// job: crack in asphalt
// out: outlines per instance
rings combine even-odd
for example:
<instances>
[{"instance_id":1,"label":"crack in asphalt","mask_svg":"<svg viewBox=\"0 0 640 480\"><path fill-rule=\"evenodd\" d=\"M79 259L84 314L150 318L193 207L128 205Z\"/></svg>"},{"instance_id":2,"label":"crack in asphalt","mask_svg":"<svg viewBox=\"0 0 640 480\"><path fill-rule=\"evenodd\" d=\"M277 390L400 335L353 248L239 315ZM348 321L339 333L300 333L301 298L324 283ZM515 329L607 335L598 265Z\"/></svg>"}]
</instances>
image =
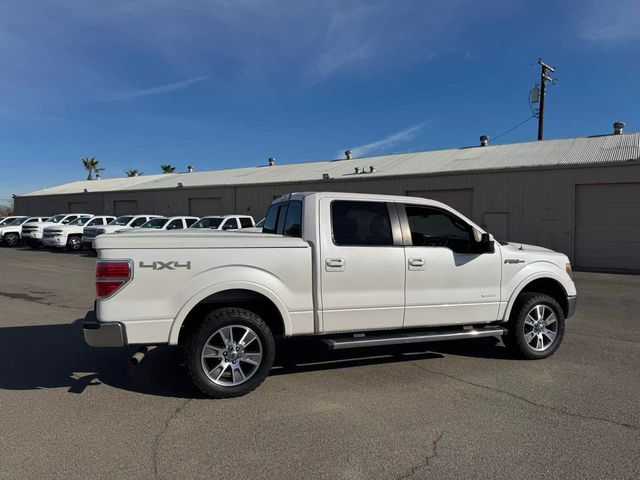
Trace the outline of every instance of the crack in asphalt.
<instances>
[{"instance_id":1,"label":"crack in asphalt","mask_svg":"<svg viewBox=\"0 0 640 480\"><path fill-rule=\"evenodd\" d=\"M443 376L471 386L488 390L497 393L503 394L515 399L519 400L531 406L546 408L561 415L588 420L603 422L616 426L626 428L637 431L640 430L640 426L633 424L621 422L604 417L571 412L561 408L533 401L527 398L502 389L496 388L466 380L462 378L436 370L429 369L414 362L409 362L414 366L420 369L434 374Z\"/></svg>"},{"instance_id":2,"label":"crack in asphalt","mask_svg":"<svg viewBox=\"0 0 640 480\"><path fill-rule=\"evenodd\" d=\"M437 446L439 441L443 438L444 432L443 430L436 439L431 441L431 453L426 455L423 461L420 462L413 467L408 471L401 475L395 478L397 480L405 480L410 478L423 468L430 465L430 461L434 459L438 456Z\"/></svg>"},{"instance_id":3,"label":"crack in asphalt","mask_svg":"<svg viewBox=\"0 0 640 480\"><path fill-rule=\"evenodd\" d=\"M174 409L170 414L165 421L162 429L156 436L153 443L152 454L152 462L154 474L155 479L159 478L158 460L158 456L159 444L161 439L168 430L170 424L187 406L193 399L187 399Z\"/></svg>"}]
</instances>

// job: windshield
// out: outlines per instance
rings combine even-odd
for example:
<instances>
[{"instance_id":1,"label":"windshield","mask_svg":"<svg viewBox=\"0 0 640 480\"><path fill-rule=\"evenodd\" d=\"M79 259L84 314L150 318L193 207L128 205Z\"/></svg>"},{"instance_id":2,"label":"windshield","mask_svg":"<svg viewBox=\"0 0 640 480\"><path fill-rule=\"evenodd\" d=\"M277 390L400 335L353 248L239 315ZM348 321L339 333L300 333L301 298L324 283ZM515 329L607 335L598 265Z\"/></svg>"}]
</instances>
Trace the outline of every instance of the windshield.
<instances>
[{"instance_id":1,"label":"windshield","mask_svg":"<svg viewBox=\"0 0 640 480\"><path fill-rule=\"evenodd\" d=\"M205 217L196 222L191 228L204 228L215 229L219 227L223 220L223 217Z\"/></svg>"},{"instance_id":2,"label":"windshield","mask_svg":"<svg viewBox=\"0 0 640 480\"><path fill-rule=\"evenodd\" d=\"M141 226L141 228L148 228L159 229L163 228L168 221L168 219L166 218L155 218L153 219L148 221Z\"/></svg>"},{"instance_id":3,"label":"windshield","mask_svg":"<svg viewBox=\"0 0 640 480\"><path fill-rule=\"evenodd\" d=\"M20 225L26 221L30 217L17 217L12 220L2 225L5 226L9 226Z\"/></svg>"},{"instance_id":4,"label":"windshield","mask_svg":"<svg viewBox=\"0 0 640 480\"><path fill-rule=\"evenodd\" d=\"M112 223L111 221L110 225L125 226L133 219L133 216L122 216L115 219Z\"/></svg>"},{"instance_id":5,"label":"windshield","mask_svg":"<svg viewBox=\"0 0 640 480\"><path fill-rule=\"evenodd\" d=\"M91 220L92 219L88 217L86 218L81 217L69 223L69 225L83 226Z\"/></svg>"},{"instance_id":6,"label":"windshield","mask_svg":"<svg viewBox=\"0 0 640 480\"><path fill-rule=\"evenodd\" d=\"M48 222L54 223L58 223L67 215L56 215L51 217L46 220Z\"/></svg>"}]
</instances>

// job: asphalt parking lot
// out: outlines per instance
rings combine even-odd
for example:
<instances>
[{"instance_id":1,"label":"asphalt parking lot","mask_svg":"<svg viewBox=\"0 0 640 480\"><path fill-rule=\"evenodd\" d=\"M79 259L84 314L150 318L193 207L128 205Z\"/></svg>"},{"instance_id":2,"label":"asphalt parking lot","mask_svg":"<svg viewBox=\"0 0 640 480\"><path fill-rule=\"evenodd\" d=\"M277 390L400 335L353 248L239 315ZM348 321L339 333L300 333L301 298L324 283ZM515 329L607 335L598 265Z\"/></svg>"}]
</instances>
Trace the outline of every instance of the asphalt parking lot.
<instances>
[{"instance_id":1,"label":"asphalt parking lot","mask_svg":"<svg viewBox=\"0 0 640 480\"><path fill-rule=\"evenodd\" d=\"M155 349L139 367L131 367L126 350L93 350L83 343L80 321L93 302L93 258L85 255L1 248L0 257L0 478L261 478L394 479L451 478L640 478L640 276L576 273L579 298L577 315L569 320L563 345L551 359L535 362L510 359L495 339L330 353L314 341L280 342L276 369L254 393L239 399L216 401L202 398L185 378L178 349Z\"/></svg>"}]
</instances>

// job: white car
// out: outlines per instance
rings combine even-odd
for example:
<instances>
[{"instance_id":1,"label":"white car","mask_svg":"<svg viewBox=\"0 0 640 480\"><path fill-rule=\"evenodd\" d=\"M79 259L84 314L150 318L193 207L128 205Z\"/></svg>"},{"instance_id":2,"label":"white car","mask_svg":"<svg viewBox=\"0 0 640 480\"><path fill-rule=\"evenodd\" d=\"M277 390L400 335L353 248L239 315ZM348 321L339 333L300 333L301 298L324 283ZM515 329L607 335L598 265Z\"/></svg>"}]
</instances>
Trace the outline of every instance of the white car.
<instances>
[{"instance_id":1,"label":"white car","mask_svg":"<svg viewBox=\"0 0 640 480\"><path fill-rule=\"evenodd\" d=\"M23 217L11 217L14 219L7 223L0 225L0 244L11 247L18 245L22 236L22 229L24 224L42 222L47 218L45 217L31 217L25 216Z\"/></svg>"},{"instance_id":2,"label":"white car","mask_svg":"<svg viewBox=\"0 0 640 480\"><path fill-rule=\"evenodd\" d=\"M124 215L117 218L107 225L103 226L88 227L84 228L82 239L83 245L88 248L94 248L94 241L98 235L115 233L141 227L146 222L153 218L162 218L158 215Z\"/></svg>"},{"instance_id":3,"label":"white car","mask_svg":"<svg viewBox=\"0 0 640 480\"><path fill-rule=\"evenodd\" d=\"M173 217L161 217L152 219L142 225L140 229L147 230L176 230L189 228L200 219L198 217L182 216L175 216Z\"/></svg>"},{"instance_id":4,"label":"white car","mask_svg":"<svg viewBox=\"0 0 640 480\"><path fill-rule=\"evenodd\" d=\"M249 228L253 227L255 224L253 217L245 215L226 215L224 216L207 216L202 218L191 226L190 228L195 229L226 230L235 230Z\"/></svg>"},{"instance_id":5,"label":"white car","mask_svg":"<svg viewBox=\"0 0 640 480\"><path fill-rule=\"evenodd\" d=\"M97 227L104 226L116 219L112 216L95 216L93 217L81 217L66 225L59 225L46 227L43 232L42 242L44 246L54 248L66 248L70 251L76 251L82 249L83 244L82 241L83 231L85 227Z\"/></svg>"},{"instance_id":6,"label":"white car","mask_svg":"<svg viewBox=\"0 0 640 480\"><path fill-rule=\"evenodd\" d=\"M79 218L90 218L94 216L93 214L77 213L71 214L60 214L49 217L46 221L37 223L25 223L22 230L22 238L33 247L38 247L42 245L42 241L44 229L51 226L62 225L66 225L74 221Z\"/></svg>"},{"instance_id":7,"label":"white car","mask_svg":"<svg viewBox=\"0 0 640 480\"><path fill-rule=\"evenodd\" d=\"M330 350L481 337L501 337L510 352L527 359L542 359L554 354L562 341L566 319L575 313L576 292L567 255L540 247L499 242L469 219L445 204L424 198L346 193L296 193L274 200L268 211L262 233L214 232L190 229L171 232L102 236L97 239L96 309L85 316L84 337L90 346L158 345L184 345L186 370L194 384L207 395L222 399L246 394L266 379L275 358L275 336L317 336Z\"/></svg>"}]
</instances>

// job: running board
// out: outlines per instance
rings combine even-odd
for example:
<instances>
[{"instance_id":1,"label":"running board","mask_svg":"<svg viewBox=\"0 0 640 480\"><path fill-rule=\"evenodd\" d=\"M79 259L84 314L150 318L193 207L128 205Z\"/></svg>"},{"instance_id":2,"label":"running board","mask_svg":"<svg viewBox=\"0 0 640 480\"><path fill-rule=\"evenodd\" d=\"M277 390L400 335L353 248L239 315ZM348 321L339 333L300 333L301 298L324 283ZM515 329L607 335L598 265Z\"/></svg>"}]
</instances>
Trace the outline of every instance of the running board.
<instances>
[{"instance_id":1,"label":"running board","mask_svg":"<svg viewBox=\"0 0 640 480\"><path fill-rule=\"evenodd\" d=\"M406 344L439 341L443 341L472 338L500 336L506 333L508 329L498 326L492 326L483 328L459 330L445 330L422 332L402 332L394 334L345 337L335 338L328 338L323 340L331 350L388 345Z\"/></svg>"}]
</instances>

